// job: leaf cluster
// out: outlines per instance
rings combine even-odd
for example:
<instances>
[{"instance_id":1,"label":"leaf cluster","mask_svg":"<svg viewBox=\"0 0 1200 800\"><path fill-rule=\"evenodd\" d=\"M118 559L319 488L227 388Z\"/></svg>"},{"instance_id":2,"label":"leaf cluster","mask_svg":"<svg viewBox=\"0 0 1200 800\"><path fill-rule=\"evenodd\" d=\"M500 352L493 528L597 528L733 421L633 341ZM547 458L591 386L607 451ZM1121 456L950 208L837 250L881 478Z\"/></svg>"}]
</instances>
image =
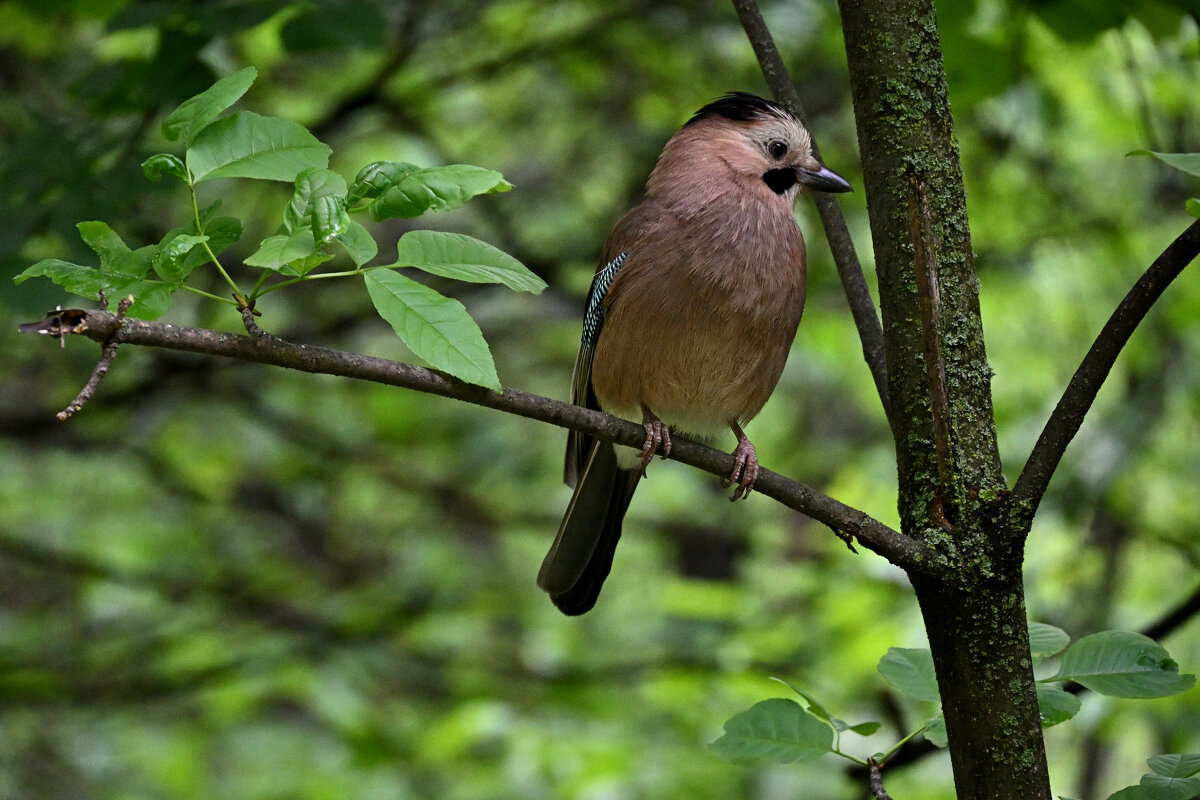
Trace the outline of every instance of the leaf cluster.
<instances>
[{"instance_id":1,"label":"leaf cluster","mask_svg":"<svg viewBox=\"0 0 1200 800\"><path fill-rule=\"evenodd\" d=\"M171 111L160 124L163 138L183 144L184 156L161 152L145 160L142 171L150 181L171 177L183 182L191 198L192 218L156 243L133 250L105 222L91 221L77 225L82 239L99 257L96 266L44 258L14 278L18 284L33 277L46 277L72 294L103 301L114 296L134 298L128 313L151 320L166 313L176 292L185 290L250 311L263 295L310 279L361 276L375 308L410 349L429 364L460 379L497 390L501 388L491 353L477 325L460 302L396 271L410 266L443 278L478 283L499 283L517 291L539 293L547 284L512 256L468 235L424 230L410 231L399 239L395 262L368 267L380 248L369 230L353 216L367 213L373 221L415 218L425 213L458 209L476 196L508 191L513 187L496 171L463 164L426 168L403 162L376 161L363 167L351 183L327 166L332 150L298 122L241 110L222 116L252 85L258 73L250 66L223 78ZM236 280L220 259L241 237L244 225L237 217L219 216L220 198L201 209L196 187L219 177L291 182L295 189L283 212L278 232L262 240L242 265L260 270L249 290ZM232 301L187 284L194 269L211 264L231 289ZM349 259L354 268L340 271L316 271L339 254Z\"/></svg>"},{"instance_id":2,"label":"leaf cluster","mask_svg":"<svg viewBox=\"0 0 1200 800\"><path fill-rule=\"evenodd\" d=\"M1071 719L1082 708L1078 697L1062 687L1070 680L1106 696L1147 699L1173 695L1193 687L1196 676L1182 673L1163 647L1142 634L1126 631L1106 631L1084 636L1068 646L1070 638L1063 630L1047 624L1034 622L1029 624L1030 650L1035 664L1061 653L1059 668L1054 674L1037 680L1037 694L1042 728L1048 728ZM840 751L840 733L848 730L867 737L879 730L880 722L870 721L851 725L831 715L821 703L804 691L782 681L805 701L804 705L787 698L772 698L758 703L726 722L723 735L709 745L723 759L743 765L812 761L829 752L863 765L872 762L881 766L908 740L921 734L937 747L947 747L947 736L943 714L928 717L921 727L899 740L887 752L876 752L867 760ZM878 671L889 684L906 696L923 703L941 703L932 654L928 649L891 647L878 663ZM1118 795L1109 800L1172 800L1193 796L1158 793ZM1200 771L1200 762L1193 771L1178 778L1186 778ZM1160 781L1152 780L1155 788L1143 790L1157 792Z\"/></svg>"}]
</instances>

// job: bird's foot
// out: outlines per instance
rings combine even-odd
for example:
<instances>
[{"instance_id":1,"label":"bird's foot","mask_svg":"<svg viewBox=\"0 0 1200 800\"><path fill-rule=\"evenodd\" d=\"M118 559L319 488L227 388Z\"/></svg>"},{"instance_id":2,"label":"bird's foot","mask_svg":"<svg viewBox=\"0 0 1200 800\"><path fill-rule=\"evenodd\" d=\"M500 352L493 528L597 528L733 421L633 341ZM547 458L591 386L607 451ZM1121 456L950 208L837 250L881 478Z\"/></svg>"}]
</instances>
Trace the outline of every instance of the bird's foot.
<instances>
[{"instance_id":1,"label":"bird's foot","mask_svg":"<svg viewBox=\"0 0 1200 800\"><path fill-rule=\"evenodd\" d=\"M640 455L643 475L655 452L661 450L661 454L664 459L669 456L671 449L671 443L669 426L661 421L649 408L643 406L643 426L646 432L646 437Z\"/></svg>"},{"instance_id":2,"label":"bird's foot","mask_svg":"<svg viewBox=\"0 0 1200 800\"><path fill-rule=\"evenodd\" d=\"M753 489L759 473L759 466L755 448L748 438L736 423L730 424L738 438L738 444L732 454L735 458L735 463L733 471L729 478L721 483L726 487L732 484L736 484L731 498L731 502L747 498Z\"/></svg>"}]
</instances>

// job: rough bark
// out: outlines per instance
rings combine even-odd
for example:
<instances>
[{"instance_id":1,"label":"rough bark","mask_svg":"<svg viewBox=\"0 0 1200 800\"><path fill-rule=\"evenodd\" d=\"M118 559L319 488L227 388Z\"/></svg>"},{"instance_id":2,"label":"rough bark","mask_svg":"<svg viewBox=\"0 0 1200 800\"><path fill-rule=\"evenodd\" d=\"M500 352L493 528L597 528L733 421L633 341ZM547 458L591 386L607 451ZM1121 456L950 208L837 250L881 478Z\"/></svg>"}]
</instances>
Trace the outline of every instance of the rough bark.
<instances>
[{"instance_id":1,"label":"rough bark","mask_svg":"<svg viewBox=\"0 0 1200 800\"><path fill-rule=\"evenodd\" d=\"M1049 783L1030 660L1021 571L1021 538L1008 535L1001 506L1007 493L997 449L987 364L962 180L932 0L841 0L840 4L876 262L899 477L899 507L903 533L931 547L939 555L925 575L910 574L923 614L938 675L958 796L963 800L1049 798Z\"/></svg>"}]
</instances>

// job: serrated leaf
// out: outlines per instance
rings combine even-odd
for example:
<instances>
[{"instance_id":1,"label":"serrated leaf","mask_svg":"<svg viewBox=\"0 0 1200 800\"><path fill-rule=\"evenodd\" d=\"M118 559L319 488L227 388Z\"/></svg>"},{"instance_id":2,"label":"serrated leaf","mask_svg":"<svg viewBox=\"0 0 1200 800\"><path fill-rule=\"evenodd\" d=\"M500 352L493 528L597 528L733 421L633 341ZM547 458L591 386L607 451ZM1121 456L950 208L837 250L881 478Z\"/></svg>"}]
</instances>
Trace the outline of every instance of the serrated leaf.
<instances>
[{"instance_id":1,"label":"serrated leaf","mask_svg":"<svg viewBox=\"0 0 1200 800\"><path fill-rule=\"evenodd\" d=\"M169 141L182 139L185 145L190 145L200 132L243 95L258 76L254 67L246 67L219 80L203 92L185 101L167 116L161 126L163 136Z\"/></svg>"},{"instance_id":2,"label":"serrated leaf","mask_svg":"<svg viewBox=\"0 0 1200 800\"><path fill-rule=\"evenodd\" d=\"M1156 774L1167 777L1184 778L1200 773L1200 753L1191 753L1187 754L1167 754L1152 756L1147 762L1151 770Z\"/></svg>"},{"instance_id":3,"label":"serrated leaf","mask_svg":"<svg viewBox=\"0 0 1200 800\"><path fill-rule=\"evenodd\" d=\"M423 169L407 174L370 204L370 213L376 221L392 218L414 218L428 211L437 212L458 208L477 195L508 191L513 187L504 180L499 172L469 165L450 165L441 167Z\"/></svg>"},{"instance_id":4,"label":"serrated leaf","mask_svg":"<svg viewBox=\"0 0 1200 800\"><path fill-rule=\"evenodd\" d=\"M869 736L875 733L881 727L881 723L877 721L868 721L849 726L845 729L862 736Z\"/></svg>"},{"instance_id":5,"label":"serrated leaf","mask_svg":"<svg viewBox=\"0 0 1200 800\"><path fill-rule=\"evenodd\" d=\"M318 140L304 127L293 121L241 111L212 123L199 132L187 153L187 166L195 183L215 178L242 177L292 182L305 169L326 167L331 149Z\"/></svg>"},{"instance_id":6,"label":"serrated leaf","mask_svg":"<svg viewBox=\"0 0 1200 800\"><path fill-rule=\"evenodd\" d=\"M1145 155L1152 156L1174 168L1200 178L1200 153L1170 153L1156 152L1145 149L1139 149L1130 152L1126 155Z\"/></svg>"},{"instance_id":7,"label":"serrated leaf","mask_svg":"<svg viewBox=\"0 0 1200 800\"><path fill-rule=\"evenodd\" d=\"M1138 633L1126 631L1106 631L1083 637L1066 649L1058 674L1045 680L1059 681L1074 680L1101 694L1112 696L1136 698L1151 698L1169 696L1186 690L1194 684L1196 676L1179 674L1177 665L1161 645Z\"/></svg>"},{"instance_id":8,"label":"serrated leaf","mask_svg":"<svg viewBox=\"0 0 1200 800\"><path fill-rule=\"evenodd\" d=\"M1035 622L1029 622L1029 635L1031 652L1034 664L1062 651L1070 641L1070 636L1057 627L1043 623Z\"/></svg>"},{"instance_id":9,"label":"serrated leaf","mask_svg":"<svg viewBox=\"0 0 1200 800\"><path fill-rule=\"evenodd\" d=\"M940 695L938 690L932 655L928 649L913 649L892 647L881 659L878 665L878 670L883 677L896 688L905 694L920 700L940 703Z\"/></svg>"},{"instance_id":10,"label":"serrated leaf","mask_svg":"<svg viewBox=\"0 0 1200 800\"><path fill-rule=\"evenodd\" d=\"M171 154L160 153L150 157L141 164L144 175L152 181L158 181L165 175L171 175L177 177L185 182L187 181L187 171L183 161L176 156Z\"/></svg>"},{"instance_id":11,"label":"serrated leaf","mask_svg":"<svg viewBox=\"0 0 1200 800\"><path fill-rule=\"evenodd\" d=\"M773 698L757 703L749 709L736 715L725 723L723 735L708 746L722 758L737 764L750 765L761 763L785 763L813 761L832 749L833 733L827 725L802 709L796 702L785 698Z\"/></svg>"},{"instance_id":12,"label":"serrated leaf","mask_svg":"<svg viewBox=\"0 0 1200 800\"><path fill-rule=\"evenodd\" d=\"M397 242L397 260L393 266L419 268L427 272L452 279L480 283L500 283L514 290L539 293L546 287L546 283L516 259L491 245L462 234L423 230L406 232Z\"/></svg>"},{"instance_id":13,"label":"serrated leaf","mask_svg":"<svg viewBox=\"0 0 1200 800\"><path fill-rule=\"evenodd\" d=\"M364 274L368 292L377 310L410 349L433 367L446 372L462 380L498 391L502 390L490 351L478 327L460 303L391 270L374 268Z\"/></svg>"},{"instance_id":14,"label":"serrated leaf","mask_svg":"<svg viewBox=\"0 0 1200 800\"><path fill-rule=\"evenodd\" d=\"M945 748L948 743L948 735L946 729L944 715L940 714L927 720L925 724L925 728L923 735L930 743L939 748Z\"/></svg>"},{"instance_id":15,"label":"serrated leaf","mask_svg":"<svg viewBox=\"0 0 1200 800\"><path fill-rule=\"evenodd\" d=\"M337 240L347 253L357 268L373 259L377 254L378 248L373 236L358 222L351 220L347 230L338 236Z\"/></svg>"},{"instance_id":16,"label":"serrated leaf","mask_svg":"<svg viewBox=\"0 0 1200 800\"><path fill-rule=\"evenodd\" d=\"M154 271L165 281L169 283L180 284L186 279L192 267L185 266L186 258L195 246L208 241L209 236L199 236L187 234L179 234L163 241L157 248L152 262Z\"/></svg>"},{"instance_id":17,"label":"serrated leaf","mask_svg":"<svg viewBox=\"0 0 1200 800\"><path fill-rule=\"evenodd\" d=\"M1063 690L1057 686L1045 684L1037 684L1036 689L1039 707L1039 715L1041 728L1048 728L1070 719L1077 714L1081 706L1080 700L1074 695Z\"/></svg>"},{"instance_id":18,"label":"serrated leaf","mask_svg":"<svg viewBox=\"0 0 1200 800\"><path fill-rule=\"evenodd\" d=\"M348 192L347 201L353 203L363 199L374 199L409 174L420 170L419 166L405 162L378 161L370 163L360 170Z\"/></svg>"}]
</instances>

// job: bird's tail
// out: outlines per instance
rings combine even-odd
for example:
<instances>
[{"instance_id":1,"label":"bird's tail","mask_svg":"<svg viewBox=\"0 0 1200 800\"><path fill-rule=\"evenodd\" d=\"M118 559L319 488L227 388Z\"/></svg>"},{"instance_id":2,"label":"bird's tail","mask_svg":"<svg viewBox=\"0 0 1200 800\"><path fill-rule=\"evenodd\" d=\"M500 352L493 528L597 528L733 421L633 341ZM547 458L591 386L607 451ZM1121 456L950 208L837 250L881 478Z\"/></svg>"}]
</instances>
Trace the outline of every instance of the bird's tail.
<instances>
[{"instance_id":1,"label":"bird's tail","mask_svg":"<svg viewBox=\"0 0 1200 800\"><path fill-rule=\"evenodd\" d=\"M621 533L622 521L642 473L638 470L623 470L618 467L613 445L595 439L559 530L538 574L538 586L549 594L555 605L566 615L583 614L594 606L602 585L610 570L615 549Z\"/></svg>"}]
</instances>

